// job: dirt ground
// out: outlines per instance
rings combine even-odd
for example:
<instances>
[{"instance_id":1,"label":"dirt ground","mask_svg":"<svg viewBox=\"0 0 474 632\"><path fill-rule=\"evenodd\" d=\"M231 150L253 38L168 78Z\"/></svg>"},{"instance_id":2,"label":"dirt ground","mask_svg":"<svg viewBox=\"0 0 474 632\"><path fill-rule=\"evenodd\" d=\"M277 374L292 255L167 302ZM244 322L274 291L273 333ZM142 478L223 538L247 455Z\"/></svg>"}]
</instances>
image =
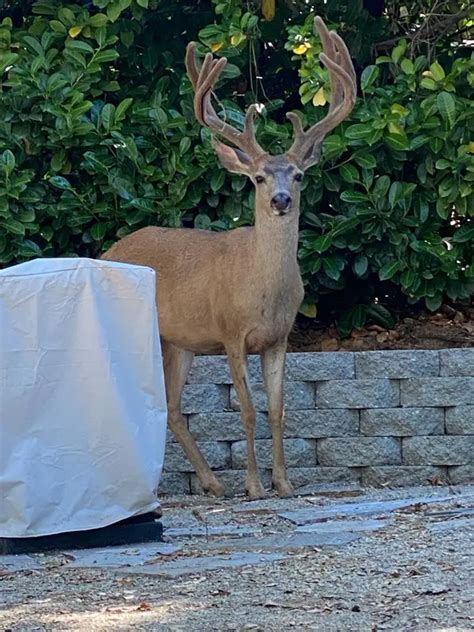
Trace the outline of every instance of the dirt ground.
<instances>
[{"instance_id":1,"label":"dirt ground","mask_svg":"<svg viewBox=\"0 0 474 632\"><path fill-rule=\"evenodd\" d=\"M159 555L138 566L121 562L121 568L71 568L76 554L45 554L35 558L41 568L15 571L0 563L0 631L70 630L183 630L187 631L274 630L285 629L331 631L474 631L474 485L454 488L439 487L361 492L348 490L323 493L287 500L274 498L250 503L241 498L219 501L201 497L171 498L163 503L163 521L174 541L167 555ZM251 547L257 559L234 568L193 571L192 563L209 561L204 558L217 555L221 564ZM280 513L309 510L311 525L300 527ZM406 507L391 508L385 503L406 498L412 499ZM175 577L168 572L178 564L191 567ZM129 547L128 560L141 550ZM375 511L371 504L376 500L385 502ZM265 559L265 551L270 551L277 559ZM302 543L300 528L307 529Z\"/></svg>"},{"instance_id":2,"label":"dirt ground","mask_svg":"<svg viewBox=\"0 0 474 632\"><path fill-rule=\"evenodd\" d=\"M437 314L419 313L403 318L390 331L374 324L354 331L349 338L341 338L334 326L328 328L312 320L300 317L297 321L289 340L289 351L364 351L390 349L436 349L474 346L474 305L455 309L445 304Z\"/></svg>"}]
</instances>

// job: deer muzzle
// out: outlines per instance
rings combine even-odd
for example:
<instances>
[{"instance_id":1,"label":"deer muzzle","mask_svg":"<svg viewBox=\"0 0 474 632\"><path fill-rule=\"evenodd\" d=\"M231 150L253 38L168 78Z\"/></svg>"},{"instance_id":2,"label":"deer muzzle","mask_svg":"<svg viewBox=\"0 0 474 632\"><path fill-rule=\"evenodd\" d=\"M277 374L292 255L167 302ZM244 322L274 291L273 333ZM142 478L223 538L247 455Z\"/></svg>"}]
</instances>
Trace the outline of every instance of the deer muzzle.
<instances>
[{"instance_id":1,"label":"deer muzzle","mask_svg":"<svg viewBox=\"0 0 474 632\"><path fill-rule=\"evenodd\" d=\"M291 197L284 193L275 194L271 200L271 206L276 215L281 215L287 213L291 206Z\"/></svg>"}]
</instances>

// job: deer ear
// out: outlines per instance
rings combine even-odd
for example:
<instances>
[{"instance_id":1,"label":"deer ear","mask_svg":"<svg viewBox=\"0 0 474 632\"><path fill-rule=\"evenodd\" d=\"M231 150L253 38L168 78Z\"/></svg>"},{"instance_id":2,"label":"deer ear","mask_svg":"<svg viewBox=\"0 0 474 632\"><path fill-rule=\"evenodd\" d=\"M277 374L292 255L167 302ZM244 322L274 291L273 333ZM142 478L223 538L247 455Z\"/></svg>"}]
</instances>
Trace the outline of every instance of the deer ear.
<instances>
[{"instance_id":1,"label":"deer ear","mask_svg":"<svg viewBox=\"0 0 474 632\"><path fill-rule=\"evenodd\" d=\"M247 175L250 175L252 162L249 156L241 150L234 148L228 146L214 138L212 141L213 146L223 167L225 167L229 172Z\"/></svg>"}]
</instances>

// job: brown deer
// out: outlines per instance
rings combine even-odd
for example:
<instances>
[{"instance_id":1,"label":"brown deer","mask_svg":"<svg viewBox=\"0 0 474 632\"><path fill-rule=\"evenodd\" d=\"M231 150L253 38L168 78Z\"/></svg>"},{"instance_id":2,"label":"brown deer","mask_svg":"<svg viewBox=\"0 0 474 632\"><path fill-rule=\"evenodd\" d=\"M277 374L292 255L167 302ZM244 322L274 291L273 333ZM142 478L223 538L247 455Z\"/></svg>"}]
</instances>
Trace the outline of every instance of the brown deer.
<instances>
[{"instance_id":1,"label":"brown deer","mask_svg":"<svg viewBox=\"0 0 474 632\"><path fill-rule=\"evenodd\" d=\"M268 414L272 432L273 450L272 483L281 497L293 493L286 472L283 443L283 385L287 338L303 298L303 286L297 261L300 184L305 170L318 162L324 136L348 116L356 100L356 79L351 59L343 40L334 32L329 32L319 17L314 20L325 50L319 57L329 72L332 94L328 115L304 132L299 116L294 113L286 114L294 128L294 142L286 154L270 156L257 143L253 122L256 106L251 106L246 113L243 131L238 131L218 116L211 102L212 90L227 62L225 58L217 60L208 52L199 71L196 65L196 43L188 44L186 59L187 72L194 88L194 107L197 120L213 133L213 146L223 166L231 172L248 175L256 187L255 226L218 233L197 229L146 227L122 239L104 254L103 258L148 266L157 271L157 299L167 395L169 425L195 469L203 488L218 496L224 494L224 487L208 466L188 429L181 412L181 394L195 353L226 352L234 385L239 399L247 446L246 490L251 499L265 496L257 467L254 438L256 418L247 371L247 353L260 353L268 402ZM220 136L233 146L222 143L216 136Z\"/></svg>"}]
</instances>

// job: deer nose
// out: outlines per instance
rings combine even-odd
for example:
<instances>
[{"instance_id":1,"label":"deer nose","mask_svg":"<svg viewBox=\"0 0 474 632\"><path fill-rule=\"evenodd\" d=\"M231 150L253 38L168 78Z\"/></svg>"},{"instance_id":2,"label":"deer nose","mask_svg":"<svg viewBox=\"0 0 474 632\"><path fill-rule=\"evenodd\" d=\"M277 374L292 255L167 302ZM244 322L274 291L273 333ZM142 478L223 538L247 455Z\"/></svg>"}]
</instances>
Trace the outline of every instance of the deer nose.
<instances>
[{"instance_id":1,"label":"deer nose","mask_svg":"<svg viewBox=\"0 0 474 632\"><path fill-rule=\"evenodd\" d=\"M291 198L284 193L278 193L273 197L271 201L272 207L276 210L281 211L285 211L290 206L291 202Z\"/></svg>"}]
</instances>

